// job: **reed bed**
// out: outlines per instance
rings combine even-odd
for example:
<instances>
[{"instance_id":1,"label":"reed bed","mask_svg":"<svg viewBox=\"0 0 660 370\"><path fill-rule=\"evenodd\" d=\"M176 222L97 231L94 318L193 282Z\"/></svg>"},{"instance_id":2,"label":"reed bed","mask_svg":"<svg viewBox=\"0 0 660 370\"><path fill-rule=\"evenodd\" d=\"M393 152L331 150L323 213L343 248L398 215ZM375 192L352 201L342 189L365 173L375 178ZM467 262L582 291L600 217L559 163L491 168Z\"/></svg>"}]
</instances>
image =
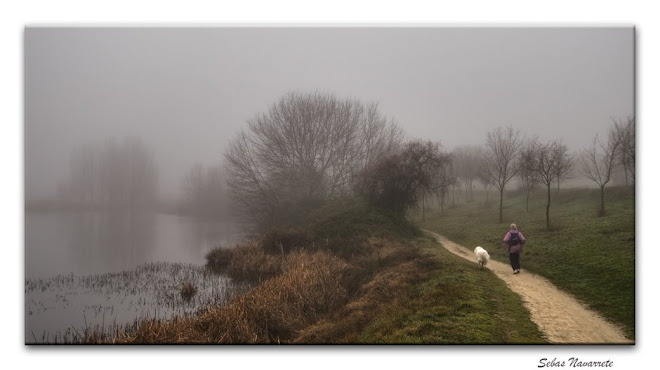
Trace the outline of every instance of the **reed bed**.
<instances>
[{"instance_id":1,"label":"reed bed","mask_svg":"<svg viewBox=\"0 0 660 370\"><path fill-rule=\"evenodd\" d=\"M26 311L26 343L42 344L49 343L65 343L98 342L114 336L119 332L134 327L143 319L160 319L193 314L209 307L226 303L229 297L247 290L247 285L210 272L203 266L187 264L166 263L162 262L141 265L130 271L85 276L61 275L46 279L27 279L25 283ZM188 299L180 293L185 286L196 291Z\"/></svg>"},{"instance_id":2,"label":"reed bed","mask_svg":"<svg viewBox=\"0 0 660 370\"><path fill-rule=\"evenodd\" d=\"M248 293L235 297L226 305L211 308L205 312L194 316L177 317L172 320L143 320L136 330L123 333L116 339L114 343L223 343L246 344L284 343L292 340L300 330L314 323L321 317L337 309L347 302L348 292L342 284L342 275L347 266L346 262L327 252L309 252L302 250L296 250L282 257L281 265L282 273L258 285Z\"/></svg>"},{"instance_id":3,"label":"reed bed","mask_svg":"<svg viewBox=\"0 0 660 370\"><path fill-rule=\"evenodd\" d=\"M132 330L126 330L114 338L112 343L133 344L159 343L204 344L345 343L355 341L359 332L377 312L392 304L403 288L427 276L429 271L437 267L430 259L424 258L415 244L373 237L363 241L366 252L348 261L326 250L317 250L315 246L290 248L288 252L276 254L260 248L261 243L247 243L229 252L225 251L210 254L210 263L215 258L230 258L235 260L221 262L214 268L225 273L236 266L250 266L254 270L261 268L271 271L280 270L278 274L253 285L253 289L244 294L235 296L226 305L211 308L199 314L165 320L143 320ZM249 281L257 281L256 276L265 276L258 274L249 276Z\"/></svg>"}]
</instances>

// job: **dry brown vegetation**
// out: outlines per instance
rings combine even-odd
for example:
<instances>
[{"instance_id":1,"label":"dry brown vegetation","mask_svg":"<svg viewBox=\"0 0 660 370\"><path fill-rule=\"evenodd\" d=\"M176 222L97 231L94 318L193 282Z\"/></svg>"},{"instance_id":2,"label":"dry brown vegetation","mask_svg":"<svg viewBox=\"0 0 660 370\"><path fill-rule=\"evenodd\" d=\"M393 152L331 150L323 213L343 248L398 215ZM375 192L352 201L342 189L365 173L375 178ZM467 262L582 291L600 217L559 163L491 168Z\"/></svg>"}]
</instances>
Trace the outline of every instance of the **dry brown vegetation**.
<instances>
[{"instance_id":1,"label":"dry brown vegetation","mask_svg":"<svg viewBox=\"0 0 660 370\"><path fill-rule=\"evenodd\" d=\"M190 282L186 282L184 283L183 283L180 290L180 294L182 298L184 301L189 302L194 296L197 292L197 288Z\"/></svg>"},{"instance_id":2,"label":"dry brown vegetation","mask_svg":"<svg viewBox=\"0 0 660 370\"><path fill-rule=\"evenodd\" d=\"M231 298L228 303L199 313L167 320L144 320L103 341L114 343L213 343L254 344L277 343L348 343L357 341L359 332L375 315L396 303L397 297L403 289L425 277L434 267L433 259L422 256L415 242L417 235L405 219L381 212L354 203L350 208L343 204L328 208L319 218L312 217L306 226L276 229L267 232L259 240L248 242L231 249L217 249L207 254L207 268L239 282L247 282L253 287L248 292ZM94 343L99 343L98 336L94 336Z\"/></svg>"},{"instance_id":3,"label":"dry brown vegetation","mask_svg":"<svg viewBox=\"0 0 660 370\"><path fill-rule=\"evenodd\" d=\"M313 325L307 327L299 332L293 343L323 344L328 343L358 343L361 332L375 317L386 311L398 306L398 301L404 297L401 293L414 284L427 278L431 272L438 267L436 261L427 256L422 256L417 246L403 244L386 241L378 241L379 246L376 252L376 261L372 258L363 258L352 265L352 272L360 276L357 280L350 273L345 275L348 284L352 285L355 292L347 304L323 318ZM373 270L363 265L377 263ZM371 276L366 275L369 271L373 271Z\"/></svg>"},{"instance_id":4,"label":"dry brown vegetation","mask_svg":"<svg viewBox=\"0 0 660 370\"><path fill-rule=\"evenodd\" d=\"M282 269L282 254L278 255L267 253L259 242L247 242L239 247L230 249L215 249L207 255L207 267L217 273L224 274L234 279L254 283L266 280L281 273Z\"/></svg>"},{"instance_id":5,"label":"dry brown vegetation","mask_svg":"<svg viewBox=\"0 0 660 370\"><path fill-rule=\"evenodd\" d=\"M121 334L114 343L278 343L290 340L301 329L317 321L319 317L335 310L346 302L347 292L341 283L342 272L347 266L346 262L325 252L315 252L295 251L282 258L282 273L258 285L251 291L244 295L238 296L225 306L216 307L198 315L166 321L148 320L141 323L134 332Z\"/></svg>"},{"instance_id":6,"label":"dry brown vegetation","mask_svg":"<svg viewBox=\"0 0 660 370\"><path fill-rule=\"evenodd\" d=\"M255 344L278 343L346 343L355 342L360 331L376 313L395 303L398 292L425 276L432 266L429 259L422 259L416 246L379 238L371 238L364 241L363 248L370 252L348 261L328 251L294 249L284 254L266 253L260 243L249 243L231 250L215 251L210 257L222 262L217 268L256 283L250 292L234 297L227 305L215 307L199 314L168 320L145 320L111 339L112 343L198 343ZM100 343L96 335L93 342Z\"/></svg>"}]
</instances>

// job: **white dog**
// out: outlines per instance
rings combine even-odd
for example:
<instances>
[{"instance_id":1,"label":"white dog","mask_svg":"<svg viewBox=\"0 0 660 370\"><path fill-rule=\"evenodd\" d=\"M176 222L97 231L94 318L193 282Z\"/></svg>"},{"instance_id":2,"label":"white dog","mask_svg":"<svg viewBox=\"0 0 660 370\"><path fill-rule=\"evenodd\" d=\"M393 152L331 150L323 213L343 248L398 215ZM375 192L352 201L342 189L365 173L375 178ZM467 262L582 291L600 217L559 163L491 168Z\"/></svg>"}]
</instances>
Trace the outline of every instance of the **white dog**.
<instances>
[{"instance_id":1,"label":"white dog","mask_svg":"<svg viewBox=\"0 0 660 370\"><path fill-rule=\"evenodd\" d=\"M474 251L477 263L482 267L486 265L489 261L490 257L487 251L481 247L477 246Z\"/></svg>"}]
</instances>

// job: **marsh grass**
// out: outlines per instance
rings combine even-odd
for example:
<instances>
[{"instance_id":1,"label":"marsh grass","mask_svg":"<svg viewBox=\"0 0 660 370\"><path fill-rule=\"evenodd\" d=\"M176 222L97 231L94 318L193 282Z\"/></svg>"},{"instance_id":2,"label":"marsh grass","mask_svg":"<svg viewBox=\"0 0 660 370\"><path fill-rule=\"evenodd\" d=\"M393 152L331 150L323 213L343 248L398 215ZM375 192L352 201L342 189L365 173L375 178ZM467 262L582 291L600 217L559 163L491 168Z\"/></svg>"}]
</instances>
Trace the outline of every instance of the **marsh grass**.
<instances>
[{"instance_id":1,"label":"marsh grass","mask_svg":"<svg viewBox=\"0 0 660 370\"><path fill-rule=\"evenodd\" d=\"M181 285L180 294L181 298L186 302L188 303L194 297L197 292L197 288L190 282L185 282Z\"/></svg>"},{"instance_id":2,"label":"marsh grass","mask_svg":"<svg viewBox=\"0 0 660 370\"><path fill-rule=\"evenodd\" d=\"M341 284L342 271L346 268L346 262L326 252L293 251L284 257L282 263L282 273L261 283L245 294L237 296L225 305L213 307L200 314L175 318L171 320L143 320L136 329L123 332L115 339L114 343L230 343L251 344L280 343L290 341L298 331L344 304L347 298L347 291Z\"/></svg>"},{"instance_id":3,"label":"marsh grass","mask_svg":"<svg viewBox=\"0 0 660 370\"><path fill-rule=\"evenodd\" d=\"M261 282L278 275L282 272L282 254L275 254L267 253L258 241L247 241L234 248L229 249L223 248L217 248L209 252L206 257L206 266L207 270L217 274L225 275L236 280L253 284Z\"/></svg>"},{"instance_id":4,"label":"marsh grass","mask_svg":"<svg viewBox=\"0 0 660 370\"><path fill-rule=\"evenodd\" d=\"M133 327L142 319L159 319L191 314L215 305L224 304L230 296L246 291L245 284L233 282L208 271L202 266L185 264L163 263L148 263L131 270L115 273L80 276L69 274L46 279L28 279L25 284L26 312L26 343L42 344L51 343L65 343L98 342L114 336L120 331ZM187 284L194 286L197 292L188 299L181 295L182 287Z\"/></svg>"}]
</instances>

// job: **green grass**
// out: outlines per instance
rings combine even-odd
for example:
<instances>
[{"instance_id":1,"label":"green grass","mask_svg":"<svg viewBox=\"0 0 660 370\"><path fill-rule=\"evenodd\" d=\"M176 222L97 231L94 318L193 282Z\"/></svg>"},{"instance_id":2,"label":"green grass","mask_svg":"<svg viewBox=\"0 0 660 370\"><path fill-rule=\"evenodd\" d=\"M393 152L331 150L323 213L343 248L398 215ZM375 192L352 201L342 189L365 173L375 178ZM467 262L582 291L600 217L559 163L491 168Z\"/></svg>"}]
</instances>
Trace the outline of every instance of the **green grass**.
<instances>
[{"instance_id":1,"label":"green grass","mask_svg":"<svg viewBox=\"0 0 660 370\"><path fill-rule=\"evenodd\" d=\"M514 293L488 269L480 269L473 263L452 254L433 241L427 239L422 246L427 258L435 259L438 263L438 268L434 270L429 279L414 285L402 292L388 310L376 316L361 334L360 343L443 344L532 344L547 343L537 326L531 321L529 312L525 309L519 296Z\"/></svg>"},{"instance_id":2,"label":"green grass","mask_svg":"<svg viewBox=\"0 0 660 370\"><path fill-rule=\"evenodd\" d=\"M507 263L506 253L501 241L510 223L515 222L528 239L521 256L522 268L544 276L562 289L570 293L613 322L622 326L628 338L634 340L635 332L635 210L634 193L631 189L613 188L606 190L606 215L598 218L599 200L599 190L581 189L562 189L558 196L553 192L550 215L551 225L550 230L546 229L545 214L545 192L539 191L530 201L529 211L525 211L525 199L521 196L505 196L503 223L498 223L498 208L495 201L485 205L483 201L475 201L445 210L444 215L438 211L428 212L424 221L419 220L419 225L444 235L456 242L470 248L480 245L488 250L492 258Z\"/></svg>"},{"instance_id":3,"label":"green grass","mask_svg":"<svg viewBox=\"0 0 660 370\"><path fill-rule=\"evenodd\" d=\"M313 232L314 236L332 238L343 237L360 238L368 236L374 236L399 239L420 236L421 233L416 225L403 216L388 210L376 208L359 199L351 198L329 201L322 207L310 213L302 225Z\"/></svg>"}]
</instances>

